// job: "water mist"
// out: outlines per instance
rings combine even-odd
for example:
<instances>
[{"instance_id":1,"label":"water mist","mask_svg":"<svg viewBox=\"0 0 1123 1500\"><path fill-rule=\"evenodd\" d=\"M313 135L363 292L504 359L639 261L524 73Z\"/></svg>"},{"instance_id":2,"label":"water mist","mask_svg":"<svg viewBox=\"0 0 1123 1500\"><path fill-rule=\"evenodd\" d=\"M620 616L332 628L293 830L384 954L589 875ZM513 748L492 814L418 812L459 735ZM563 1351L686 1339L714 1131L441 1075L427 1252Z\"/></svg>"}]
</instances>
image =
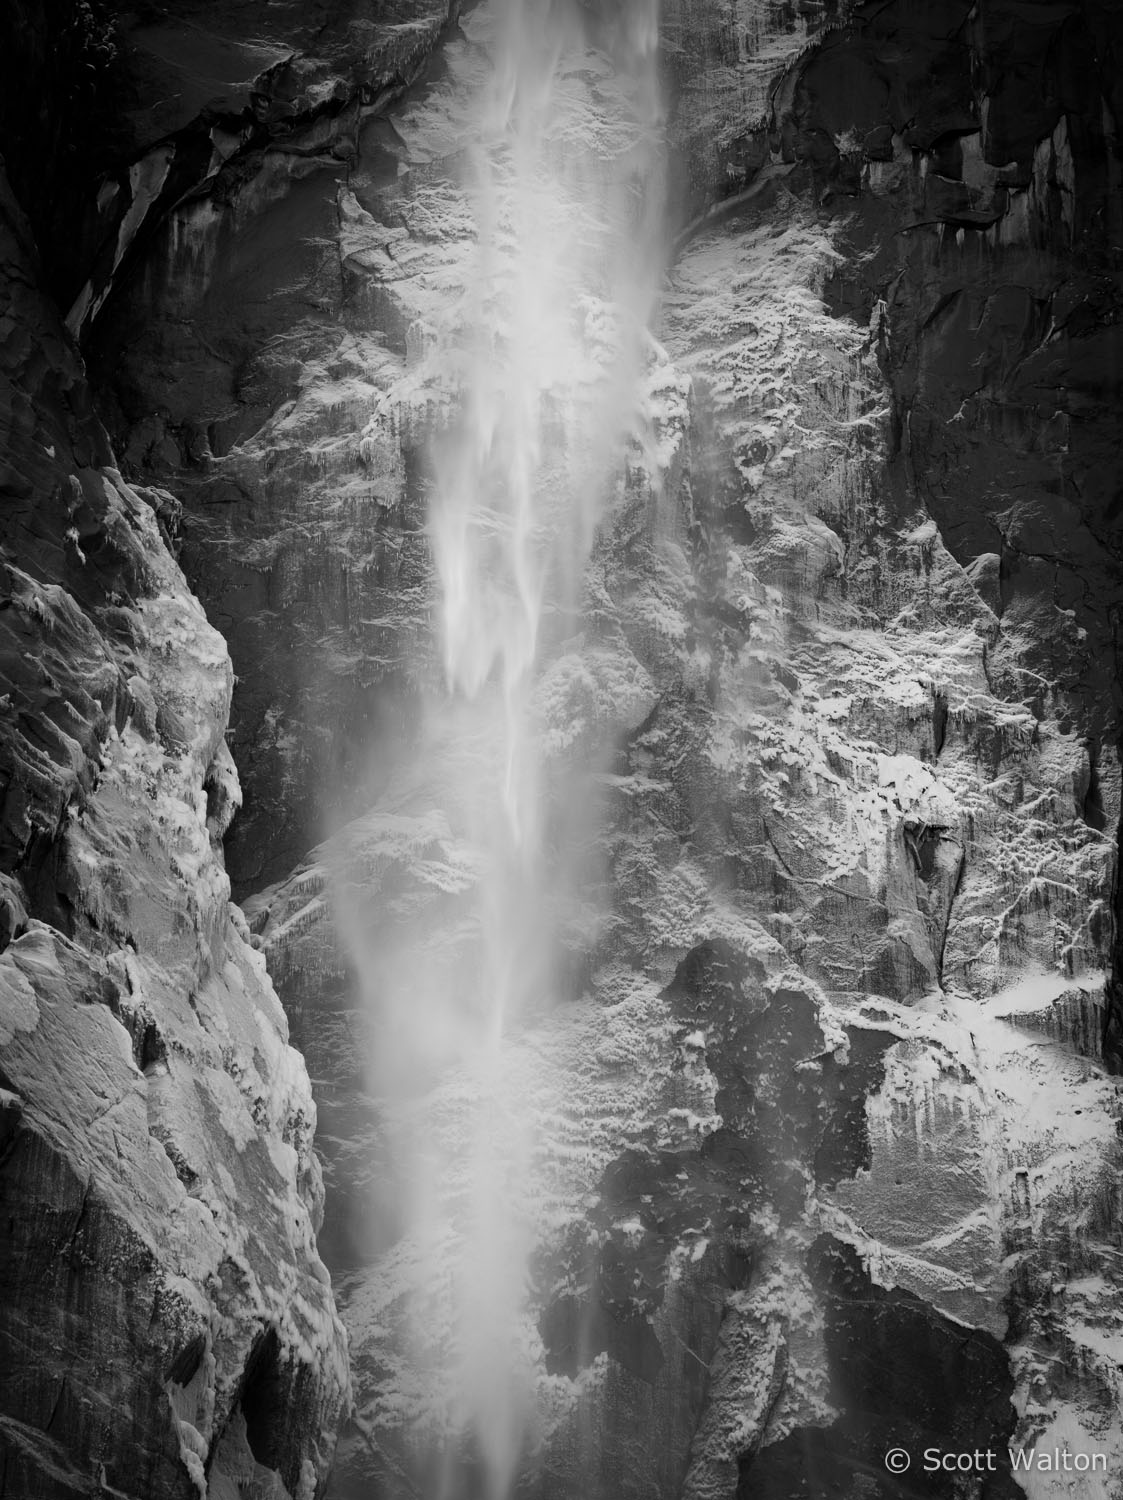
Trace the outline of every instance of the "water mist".
<instances>
[{"instance_id":1,"label":"water mist","mask_svg":"<svg viewBox=\"0 0 1123 1500\"><path fill-rule=\"evenodd\" d=\"M655 0L583 5L577 0L494 0L461 20L477 81L465 103L463 151L449 182L473 224L453 312L428 338L427 360L450 399L429 437L429 532L436 579L435 619L443 687L429 707L422 744L413 750L411 816L420 808L447 857L445 917L402 921L392 943L353 942L377 1017L375 1075L398 1145L404 1235L392 1253L413 1289L400 1363L413 1371L412 1469L428 1500L505 1500L535 1439L536 1332L528 1306L534 1119L506 1079L506 1042L552 1002L560 986L554 959L558 922L575 893L564 828L581 824L584 807L558 807L559 796L586 801L579 777L561 782L543 758L534 709L536 678L556 645L579 632L582 571L634 433L663 228ZM350 922L361 930L363 913L352 903Z\"/></svg>"}]
</instances>

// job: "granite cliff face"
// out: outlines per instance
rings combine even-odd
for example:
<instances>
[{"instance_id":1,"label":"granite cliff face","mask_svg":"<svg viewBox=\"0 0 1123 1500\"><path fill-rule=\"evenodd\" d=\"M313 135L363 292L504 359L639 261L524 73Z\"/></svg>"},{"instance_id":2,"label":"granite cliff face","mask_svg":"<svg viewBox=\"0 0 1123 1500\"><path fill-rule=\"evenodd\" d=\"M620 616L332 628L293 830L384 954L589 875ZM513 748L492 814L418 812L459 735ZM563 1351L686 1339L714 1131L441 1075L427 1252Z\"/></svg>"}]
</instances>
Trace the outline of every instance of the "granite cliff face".
<instances>
[{"instance_id":1,"label":"granite cliff face","mask_svg":"<svg viewBox=\"0 0 1123 1500\"><path fill-rule=\"evenodd\" d=\"M368 572L405 595L413 582L396 518L369 503L378 492L338 438L365 419L386 353L374 338L345 248L347 183L362 150L377 172L386 109L426 68L448 18L447 0L388 6L184 6L169 14L123 18L103 87L128 104L120 113L101 190L103 220L89 230L86 263L64 283L68 322L79 336L126 471L173 483L186 501L180 558L234 654L240 679L231 735L246 802L226 841L226 858L237 893L284 874L318 837L326 811L323 789L354 785L376 722L393 710L392 682L408 673L409 660L381 662L369 643L357 649L352 638L376 608L361 586ZM310 489L317 518L333 515L333 524L308 523Z\"/></svg>"},{"instance_id":2,"label":"granite cliff face","mask_svg":"<svg viewBox=\"0 0 1123 1500\"><path fill-rule=\"evenodd\" d=\"M568 997L508 1046L505 1086L540 1128L528 1197L538 1226L528 1340L541 1449L518 1493L544 1500L1017 1494L1006 1443L1105 1452L1119 1474L1120 980L1117 936L1119 531L1119 18L1108 5L1002 0L841 5L668 0L663 20L676 244L627 475L593 552L581 634L552 646L538 696L558 819L573 763L599 764L600 806L586 833L587 902L565 919ZM436 374L427 360L470 235L450 190L473 28L421 0L377 13L210 10L120 23L101 87L131 101L103 130L102 220L43 271L82 342L126 481L116 475L69 348L17 365L14 385L47 415L24 493L42 497L9 606L33 635L35 734L5 800L11 1027L3 1084L24 1099L17 1143L48 1153L52 1176L5 1156L19 1193L42 1193L28 1243L89 1248L96 1286L112 1235L135 1237L161 1334L118 1324L136 1444L183 1487L207 1450L212 1489L250 1462L314 1488L341 1398L339 1345L296 1189L317 1197L304 1083L215 861L235 785L221 737L230 683L221 646L185 594L157 530L182 518L182 564L234 657L233 753L248 794L225 845L254 933L316 1080L329 1191L323 1241L351 1336L356 1409L330 1483L337 1497L411 1495L432 1392L399 1350L411 1250L396 1220L395 1125L367 1090L371 1022L355 975L414 927L449 935L440 959L454 973L474 879L467 836L408 758L433 672L424 505ZM47 1321L10 1410L13 1451L62 1475L112 1442L80 1394L94 1375L48 1381L72 1291L18 1285L11 1303ZM882 1456L889 1447L999 1453L985 1476L889 1475ZM46 1070L76 1053L100 1059L108 1081L56 1119ZM458 1079L437 1081L427 1122L435 1152L457 1157ZM30 155L18 169L39 238L51 222ZM429 1340L440 1350L452 1312L435 1286ZM1031 1495L1069 1494L1062 1476L1032 1476Z\"/></svg>"},{"instance_id":3,"label":"granite cliff face","mask_svg":"<svg viewBox=\"0 0 1123 1500\"><path fill-rule=\"evenodd\" d=\"M224 740L233 675L225 645L188 589L168 547L179 504L165 491L134 488L122 478L92 406L81 363L54 309L36 286L38 267L27 223L4 183L0 203L4 347L0 403L3 437L0 632L4 716L0 739L0 1215L0 1487L8 1497L260 1495L312 1498L326 1473L349 1388L345 1340L315 1241L324 1192L312 1141L316 1107L279 1003L240 912L230 902L220 842L239 801L238 777Z\"/></svg>"}]
</instances>

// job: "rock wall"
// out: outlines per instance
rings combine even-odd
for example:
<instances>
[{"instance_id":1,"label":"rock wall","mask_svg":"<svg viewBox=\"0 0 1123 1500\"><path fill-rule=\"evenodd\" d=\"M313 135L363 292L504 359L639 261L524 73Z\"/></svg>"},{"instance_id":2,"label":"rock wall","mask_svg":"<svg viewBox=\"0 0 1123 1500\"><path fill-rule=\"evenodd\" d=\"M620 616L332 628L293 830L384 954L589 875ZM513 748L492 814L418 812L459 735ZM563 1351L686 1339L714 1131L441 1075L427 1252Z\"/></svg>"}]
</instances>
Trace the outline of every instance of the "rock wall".
<instances>
[{"instance_id":1,"label":"rock wall","mask_svg":"<svg viewBox=\"0 0 1123 1500\"><path fill-rule=\"evenodd\" d=\"M316 1106L276 995L230 894L220 842L239 801L238 778L224 739L233 677L226 647L187 588L168 543L180 507L168 492L131 487L117 470L72 341L37 284L40 269L27 222L4 183L0 187L2 497L0 632L4 712L0 738L0 1274L0 1488L6 1497L264 1495L310 1499L321 1490L349 1392L345 1337L314 1239L324 1193L312 1141Z\"/></svg>"},{"instance_id":2,"label":"rock wall","mask_svg":"<svg viewBox=\"0 0 1123 1500\"><path fill-rule=\"evenodd\" d=\"M600 879L562 937L572 959L568 999L508 1051L508 1087L540 1132L530 1203L539 1223L530 1347L546 1457L519 1491L538 1500L756 1496L1017 1494L1007 1462L981 1480L889 1476L883 1451L1065 1443L1119 1460L1119 1204L1118 661L1119 17L1081 0L788 5L775 0L668 1L663 18L673 158L675 254L646 390L645 430L589 571L586 628L548 661L540 705L557 788L573 757L602 761L602 806L585 855ZM239 672L232 745L248 794L226 846L255 934L318 1081L329 1189L325 1252L340 1270L358 1409L331 1483L337 1497L411 1494L411 1422L430 1397L394 1352L411 1251L398 1240L393 1130L367 1091L368 1024L354 970L415 926L455 933L472 885L463 831L433 815L434 789L401 772L430 670L423 514L428 332L456 275L465 232L447 199L463 42L441 6L415 4L374 21L333 6L317 39L288 10L255 17L260 56L204 5L190 13L199 59L175 20L119 31L116 60L139 92L97 255L68 275L101 406L131 482L168 487L185 507L182 557ZM11 886L12 931L32 912L99 957L121 899L84 872L78 900L45 852L47 906L28 906L29 875ZM193 84L147 136L138 123L186 59ZM436 1093L433 1146L455 1154L455 1087ZM220 806L227 773L199 753L191 764ZM243 1413L254 1461L262 1459L259 1397ZM431 1337L439 1350L448 1312L435 1293Z\"/></svg>"},{"instance_id":3,"label":"rock wall","mask_svg":"<svg viewBox=\"0 0 1123 1500\"><path fill-rule=\"evenodd\" d=\"M324 822L363 805L368 744L384 724L409 711L410 651L380 653L379 614L388 588L404 603L421 588L425 566L411 537L420 520L377 502L400 491L401 469L381 480L360 463L346 436L365 420L401 330L385 331L347 257L351 189L393 167L385 112L409 84L423 88L426 65L448 22L449 0L420 0L388 9L332 4L313 22L303 6L197 6L155 22L123 21L117 31L116 88L131 104L119 128L136 136L100 192L110 206L71 311L122 462L131 476L173 488L185 503L179 560L231 649L237 675L231 741L244 788L245 805L225 844L236 895L286 874L321 834Z\"/></svg>"},{"instance_id":4,"label":"rock wall","mask_svg":"<svg viewBox=\"0 0 1123 1500\"><path fill-rule=\"evenodd\" d=\"M1077 402L1070 380L1099 324L995 323L1006 285L1084 283L1048 181L1054 149L1027 115L1020 200L1012 167L999 222L960 222L961 204L1009 142L983 134L1001 27L924 7L790 16L782 7L732 7L666 17L690 194L649 390L650 439L595 557L586 634L546 675L547 741L615 752L601 839L609 922L578 934L584 995L510 1063L529 1117L543 1123L545 1162L586 1141L580 1166L543 1180L538 1332L552 1415L543 1496L797 1494L821 1480L892 1496L911 1492L882 1470L886 1447L989 1448L1050 1436L1114 1451L1118 1098L1099 1066L1111 1002L1119 779L1109 634L1115 570L1098 501L1066 512L1054 566L1027 568L1004 539L1050 509L1041 492L1086 493L1116 441L1110 383ZM400 1260L362 1265L390 1215L370 1177L386 1128L363 1095L364 1015L348 1006L350 951L330 931L332 885L395 891L395 915L378 918L370 949L393 942L395 919L454 923L434 869L464 868L455 833L420 815L425 793L395 785L371 815L254 903L254 924L343 1128L330 1152L365 1435L346 1446L337 1493L402 1493L410 1439L389 1414L410 1389L387 1360ZM348 246L385 328L407 327L431 309L422 289L448 261L448 237L410 230L411 141L424 139L425 98L399 118L395 184L350 210ZM409 421L368 431L364 456L376 476L405 471ZM407 336L404 366L382 366L381 409L425 381ZM906 1344L909 1372L870 1387L861 1370ZM1010 374L1035 361L1051 383L1020 405ZM1081 409L1079 442L1047 446L1074 401ZM408 640L392 585L377 619ZM977 304L940 337L944 300ZM1054 578L1086 577L1080 610ZM1007 1463L986 1493L1014 1493ZM417 170L432 204L431 154ZM1062 43L1037 38L1051 69Z\"/></svg>"}]
</instances>

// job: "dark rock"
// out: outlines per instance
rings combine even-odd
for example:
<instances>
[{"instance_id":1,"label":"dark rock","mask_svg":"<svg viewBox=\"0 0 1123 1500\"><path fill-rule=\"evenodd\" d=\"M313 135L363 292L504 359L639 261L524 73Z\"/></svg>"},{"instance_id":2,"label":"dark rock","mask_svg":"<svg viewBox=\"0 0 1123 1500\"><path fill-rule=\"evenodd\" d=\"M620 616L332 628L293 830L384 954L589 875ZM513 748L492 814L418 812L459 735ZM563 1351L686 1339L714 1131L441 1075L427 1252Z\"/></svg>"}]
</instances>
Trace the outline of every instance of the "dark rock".
<instances>
[{"instance_id":1,"label":"dark rock","mask_svg":"<svg viewBox=\"0 0 1123 1500\"><path fill-rule=\"evenodd\" d=\"M832 1425L799 1429L742 1462L737 1500L824 1496L909 1500L916 1496L1014 1498L1022 1492L1012 1476L1008 1445L1016 1423L1005 1350L989 1335L957 1326L909 1293L885 1290L871 1281L854 1249L824 1236L809 1248L810 1275L823 1294L832 1401L840 1413ZM966 1472L926 1471L924 1457L929 1449L941 1455L980 1455L979 1468ZM906 1474L888 1472L886 1454L902 1449L912 1460Z\"/></svg>"}]
</instances>

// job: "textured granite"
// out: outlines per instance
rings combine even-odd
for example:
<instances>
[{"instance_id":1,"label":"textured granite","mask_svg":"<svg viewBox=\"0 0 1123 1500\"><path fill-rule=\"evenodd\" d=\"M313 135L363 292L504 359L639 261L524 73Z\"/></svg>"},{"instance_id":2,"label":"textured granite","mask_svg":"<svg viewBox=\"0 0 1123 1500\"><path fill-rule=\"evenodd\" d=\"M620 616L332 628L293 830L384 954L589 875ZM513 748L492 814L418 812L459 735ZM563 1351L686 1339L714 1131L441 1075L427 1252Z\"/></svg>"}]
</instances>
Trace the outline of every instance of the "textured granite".
<instances>
[{"instance_id":1,"label":"textured granite","mask_svg":"<svg viewBox=\"0 0 1123 1500\"><path fill-rule=\"evenodd\" d=\"M344 1335L314 1238L324 1195L312 1141L316 1107L274 990L229 892L220 841L239 800L237 775L224 740L233 676L225 646L188 590L166 540L179 506L167 492L134 489L122 479L91 405L82 365L56 311L39 291L28 226L4 185L0 200L2 497L0 652L4 708L0 740L0 1097L4 1109L0 1158L0 1468L5 1496L25 1497L234 1495L239 1476L263 1495L312 1498L325 1476L350 1388Z\"/></svg>"}]
</instances>

